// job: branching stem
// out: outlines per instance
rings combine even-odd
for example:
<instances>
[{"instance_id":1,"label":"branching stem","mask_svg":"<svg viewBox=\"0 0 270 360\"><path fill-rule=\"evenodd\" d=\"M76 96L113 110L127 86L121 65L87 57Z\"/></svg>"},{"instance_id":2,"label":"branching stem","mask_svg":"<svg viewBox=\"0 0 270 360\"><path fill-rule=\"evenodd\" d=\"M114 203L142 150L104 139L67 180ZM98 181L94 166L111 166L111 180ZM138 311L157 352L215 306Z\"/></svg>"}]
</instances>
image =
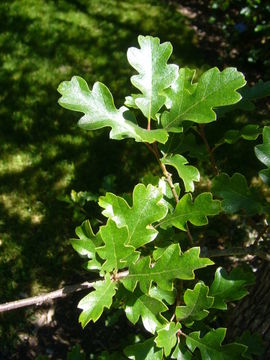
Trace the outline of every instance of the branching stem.
<instances>
[{"instance_id":1,"label":"branching stem","mask_svg":"<svg viewBox=\"0 0 270 360\"><path fill-rule=\"evenodd\" d=\"M218 167L217 167L215 159L213 153L213 151L210 146L206 137L204 129L204 125L202 124L200 124L199 127L199 132L198 132L202 139L204 143L210 157L211 165L213 170L216 176L217 174L218 176L219 172Z\"/></svg>"},{"instance_id":2,"label":"branching stem","mask_svg":"<svg viewBox=\"0 0 270 360\"><path fill-rule=\"evenodd\" d=\"M62 288L45 294L32 297L20 300L5 303L0 305L0 313L1 313L33 305L39 306L51 300L59 298L63 298L73 293L81 291L87 289L93 288L95 282L102 279L97 279L92 282L84 282L79 284L71 285L66 286ZM250 246L245 248L241 247L237 247L228 249L220 250L211 250L203 249L201 255L211 257L218 257L241 256L252 255L257 256L265 260L270 262L270 255L256 246ZM128 276L129 272L127 270L118 273L112 276L112 280L117 281L123 278Z\"/></svg>"}]
</instances>

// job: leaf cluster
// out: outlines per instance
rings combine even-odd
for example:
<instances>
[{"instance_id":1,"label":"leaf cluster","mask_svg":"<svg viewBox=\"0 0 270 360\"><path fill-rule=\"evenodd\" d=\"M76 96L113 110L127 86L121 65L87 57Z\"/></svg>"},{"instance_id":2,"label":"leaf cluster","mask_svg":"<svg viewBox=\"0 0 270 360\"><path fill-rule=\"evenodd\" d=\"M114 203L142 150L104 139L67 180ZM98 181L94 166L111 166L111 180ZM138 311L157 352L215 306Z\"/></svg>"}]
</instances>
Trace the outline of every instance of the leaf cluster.
<instances>
[{"instance_id":1,"label":"leaf cluster","mask_svg":"<svg viewBox=\"0 0 270 360\"><path fill-rule=\"evenodd\" d=\"M94 232L88 220L76 229L77 239L72 239L72 245L77 252L86 259L85 268L99 273L100 279L94 284L94 289L79 302L78 307L82 310L79 320L83 327L98 320L106 308L121 307L132 324L142 323L147 335L140 342L132 344L123 351L129 359L187 359L196 358L200 355L202 359L241 359L246 357L247 346L236 342L222 346L227 330L221 327L215 328L214 318L219 310L227 310L227 302L241 300L247 293L246 286L253 282L253 273L236 268L228 274L224 268L217 268L214 275L205 280L198 279L196 271L215 264L210 258L200 256L199 238L194 241L191 234L197 228L208 224L209 218L221 213L234 214L243 211L247 214L267 214L268 205L249 187L244 176L238 173L231 176L223 172L213 179L211 191L195 191L195 183L200 182L200 171L181 154L187 151L198 157L192 141L194 133L200 133L204 139L203 125L217 120L216 108L236 104L243 98L238 90L246 84L243 74L231 67L221 71L216 68L207 70L195 81L195 71L167 63L172 52L172 46L168 42L161 44L158 38L138 36L139 48L129 48L128 61L137 73L130 79L137 91L126 98L125 105L117 109L109 90L104 84L96 82L91 90L83 79L77 76L60 84L58 90L62 96L59 101L60 105L68 109L83 113L78 125L87 131L110 127L110 139L117 140L128 138L145 143L160 165L162 176L156 180L150 177L148 183L140 183L135 186L130 200L109 192L99 198L98 204L106 221ZM263 144L256 147L256 155L267 168L259 174L265 180L269 174L270 160L269 150L270 138L269 128L263 129ZM236 136L254 140L259 136L258 127L245 129ZM175 183L166 166L171 167L177 174L181 184ZM175 151L171 145L175 135L180 145ZM144 116L145 127L140 126L137 118ZM178 240L188 238L190 243ZM228 133L223 139L229 139Z\"/></svg>"}]
</instances>

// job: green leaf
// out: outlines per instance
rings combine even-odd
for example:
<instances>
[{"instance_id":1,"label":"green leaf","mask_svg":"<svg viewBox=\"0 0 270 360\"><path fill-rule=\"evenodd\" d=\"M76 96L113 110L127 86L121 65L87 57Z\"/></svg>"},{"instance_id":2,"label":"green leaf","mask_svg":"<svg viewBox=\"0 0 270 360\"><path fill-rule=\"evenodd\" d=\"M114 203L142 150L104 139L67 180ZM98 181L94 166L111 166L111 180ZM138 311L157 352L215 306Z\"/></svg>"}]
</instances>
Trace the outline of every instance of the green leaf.
<instances>
[{"instance_id":1,"label":"green leaf","mask_svg":"<svg viewBox=\"0 0 270 360\"><path fill-rule=\"evenodd\" d=\"M157 286L165 290L171 291L173 288L173 281L176 279L189 280L194 279L194 270L214 264L209 258L199 258L200 248L196 247L190 249L184 253L181 253L179 244L172 244L166 248L161 257L153 264L151 264L150 257L143 257L136 263L129 266L129 275L121 280L125 287L130 291L134 291L138 281L141 291L148 294L152 283L155 282Z\"/></svg>"},{"instance_id":2,"label":"green leaf","mask_svg":"<svg viewBox=\"0 0 270 360\"><path fill-rule=\"evenodd\" d=\"M233 105L218 109L218 115L221 116L228 112L240 109L240 110L245 111L249 111L254 110L255 106L253 102L257 100L265 97L270 96L270 81L264 82L262 80L258 80L260 81L251 87L247 85L240 89L239 92L241 94L242 98L238 103Z\"/></svg>"},{"instance_id":3,"label":"green leaf","mask_svg":"<svg viewBox=\"0 0 270 360\"><path fill-rule=\"evenodd\" d=\"M222 204L222 209L227 213L235 213L242 209L248 214L253 214L262 212L262 206L256 197L256 196L247 185L247 182L244 176L236 172L230 179L229 175L222 173L214 178L212 184L212 190L213 194L222 198L223 198Z\"/></svg>"},{"instance_id":4,"label":"green leaf","mask_svg":"<svg viewBox=\"0 0 270 360\"><path fill-rule=\"evenodd\" d=\"M181 339L180 343L176 346L171 357L171 359L184 360L192 360L192 358L195 359L192 356L191 352L189 351L183 343L183 339Z\"/></svg>"},{"instance_id":5,"label":"green leaf","mask_svg":"<svg viewBox=\"0 0 270 360\"><path fill-rule=\"evenodd\" d=\"M127 300L125 311L128 319L135 325L141 316L141 318L144 326L147 331L154 334L157 328L162 326L163 324L167 322L165 318L160 314L168 309L166 305L160 301L156 299L146 295L137 290L133 294L132 292Z\"/></svg>"},{"instance_id":6,"label":"green leaf","mask_svg":"<svg viewBox=\"0 0 270 360\"><path fill-rule=\"evenodd\" d=\"M169 356L173 347L174 347L177 341L177 339L176 335L178 331L181 327L182 326L178 323L170 322L172 323L169 323L157 332L159 334L158 335L155 340L157 346L164 349L165 356Z\"/></svg>"},{"instance_id":7,"label":"green leaf","mask_svg":"<svg viewBox=\"0 0 270 360\"><path fill-rule=\"evenodd\" d=\"M73 346L70 352L67 353L67 360L84 360L86 359L86 355L83 352L80 346L80 345L77 344Z\"/></svg>"},{"instance_id":8,"label":"green leaf","mask_svg":"<svg viewBox=\"0 0 270 360\"><path fill-rule=\"evenodd\" d=\"M219 267L216 271L214 280L210 288L209 295L215 298L212 307L221 310L227 310L227 302L239 300L246 296L248 293L246 286L250 285L254 283L255 277L251 270L239 268L233 269L228 275L224 268Z\"/></svg>"},{"instance_id":9,"label":"green leaf","mask_svg":"<svg viewBox=\"0 0 270 360\"><path fill-rule=\"evenodd\" d=\"M78 308L83 310L79 317L79 321L83 328L91 321L96 322L103 313L104 308L109 308L112 304L112 299L116 292L117 287L117 283L111 280L109 273L103 281L97 281L94 286L95 290L90 293L80 300L79 305L78 303Z\"/></svg>"},{"instance_id":10,"label":"green leaf","mask_svg":"<svg viewBox=\"0 0 270 360\"><path fill-rule=\"evenodd\" d=\"M236 338L236 341L242 344L247 346L248 348L245 354L245 358L252 360L254 355L256 358L260 358L263 355L264 351L264 345L262 339L260 335L256 333L252 333L252 335L249 331L245 331L241 336Z\"/></svg>"},{"instance_id":11,"label":"green leaf","mask_svg":"<svg viewBox=\"0 0 270 360\"><path fill-rule=\"evenodd\" d=\"M185 194L180 200L177 204L175 210L172 214L168 214L166 218L160 222L160 226L165 229L170 226L174 226L179 229L186 231L186 225L187 221L196 226L200 226L208 224L207 216L214 216L220 212L220 201L216 200L213 200L211 193L203 193L196 197L193 204L191 194Z\"/></svg>"},{"instance_id":12,"label":"green leaf","mask_svg":"<svg viewBox=\"0 0 270 360\"><path fill-rule=\"evenodd\" d=\"M127 243L137 248L146 244L154 240L158 233L151 225L155 222L159 221L165 217L167 213L167 207L162 202L162 193L160 189L151 185L145 187L142 183L135 186L133 193L133 205L131 208L124 199L108 192L105 197L100 197L99 201L99 205L104 208L103 215L114 220L119 227L128 226L129 238Z\"/></svg>"},{"instance_id":13,"label":"green leaf","mask_svg":"<svg viewBox=\"0 0 270 360\"><path fill-rule=\"evenodd\" d=\"M240 130L229 130L224 134L224 138L221 141L221 143L225 142L231 144L235 143L236 142L241 138L242 138L249 141L256 140L261 133L261 130L258 125L254 124L249 124L245 126Z\"/></svg>"},{"instance_id":14,"label":"green leaf","mask_svg":"<svg viewBox=\"0 0 270 360\"><path fill-rule=\"evenodd\" d=\"M85 220L79 227L76 227L75 232L79 239L71 239L71 243L74 250L78 252L81 256L86 256L91 259L95 257L96 249L96 247L101 245L102 244L102 240L99 233L96 235L94 234L90 223L89 220Z\"/></svg>"},{"instance_id":15,"label":"green leaf","mask_svg":"<svg viewBox=\"0 0 270 360\"><path fill-rule=\"evenodd\" d=\"M167 142L168 136L165 130L160 129L149 131L138 126L134 115L125 106L118 109L115 107L112 95L109 90L104 84L97 82L94 85L92 91L90 91L85 80L75 75L70 81L66 81L61 83L58 88L58 92L63 96L59 100L59 104L63 107L68 109L84 113L85 114L79 121L79 126L86 130L94 130L106 127L111 127L110 137L111 139L120 140L126 138L132 138L139 142L145 142L152 143L156 141L163 143Z\"/></svg>"},{"instance_id":16,"label":"green leaf","mask_svg":"<svg viewBox=\"0 0 270 360\"><path fill-rule=\"evenodd\" d=\"M184 301L187 306L176 306L176 315L177 319L182 320L186 319L189 321L197 320L201 320L207 316L209 312L208 310L213 304L215 298L208 296L209 290L208 286L204 285L202 282L196 284L193 290L187 289L184 295Z\"/></svg>"},{"instance_id":17,"label":"green leaf","mask_svg":"<svg viewBox=\"0 0 270 360\"><path fill-rule=\"evenodd\" d=\"M162 163L175 167L178 173L179 177L183 180L185 187L185 191L188 192L193 192L194 190L194 181L198 182L200 179L200 174L197 168L193 166L187 165L188 163L187 159L181 155L177 154L176 155L172 155L165 157L161 159Z\"/></svg>"},{"instance_id":18,"label":"green leaf","mask_svg":"<svg viewBox=\"0 0 270 360\"><path fill-rule=\"evenodd\" d=\"M259 125L253 124L249 124L245 126L241 129L241 135L243 139L248 140L256 140L261 133L261 131L259 127Z\"/></svg>"},{"instance_id":19,"label":"green leaf","mask_svg":"<svg viewBox=\"0 0 270 360\"><path fill-rule=\"evenodd\" d=\"M162 360L163 358L163 353L162 349L157 349L153 340L153 338L151 338L142 343L138 343L127 347L124 350L125 355L130 359L135 360Z\"/></svg>"},{"instance_id":20,"label":"green leaf","mask_svg":"<svg viewBox=\"0 0 270 360\"><path fill-rule=\"evenodd\" d=\"M153 287L151 287L149 291L149 295L154 298L161 301L161 302L165 301L167 304L172 305L174 304L176 296L176 289L171 290L167 290L161 289L155 286Z\"/></svg>"},{"instance_id":21,"label":"green leaf","mask_svg":"<svg viewBox=\"0 0 270 360\"><path fill-rule=\"evenodd\" d=\"M132 246L126 244L129 238L128 233L127 227L118 228L116 224L110 218L105 226L100 227L100 233L103 241L105 245L96 249L97 253L102 259L106 260L102 267L105 271L111 272L112 270L116 270L121 269L127 266L127 261L136 261L139 256L139 252L135 252L135 248Z\"/></svg>"},{"instance_id":22,"label":"green leaf","mask_svg":"<svg viewBox=\"0 0 270 360\"><path fill-rule=\"evenodd\" d=\"M259 174L261 178L265 183L270 184L270 126L265 126L263 130L263 144L257 145L255 148L255 153L257 157L262 163L268 167L268 169L263 170L259 172Z\"/></svg>"},{"instance_id":23,"label":"green leaf","mask_svg":"<svg viewBox=\"0 0 270 360\"><path fill-rule=\"evenodd\" d=\"M207 333L204 337L200 338L200 331L194 332L186 336L186 341L187 345L192 352L197 348L199 348L203 360L237 360L244 359L243 355L246 351L247 347L241 344L235 343L227 344L223 346L221 345L225 337L226 333L226 328L218 328Z\"/></svg>"},{"instance_id":24,"label":"green leaf","mask_svg":"<svg viewBox=\"0 0 270 360\"><path fill-rule=\"evenodd\" d=\"M156 114L165 103L166 97L162 94L165 89L168 88L177 77L178 69L178 65L167 65L167 62L172 52L172 45L168 42L161 44L159 39L149 36L140 36L137 38L141 49L135 48L129 48L127 54L128 60L131 65L139 74L132 76L131 81L133 85L141 91L142 95L136 95L134 101L138 108L140 109L147 119L155 119Z\"/></svg>"},{"instance_id":25,"label":"green leaf","mask_svg":"<svg viewBox=\"0 0 270 360\"><path fill-rule=\"evenodd\" d=\"M167 103L170 103L170 110L164 112L161 118L162 127L169 131L176 131L181 126L184 120L189 120L198 123L208 123L216 120L216 114L212 108L228 105L236 103L241 99L241 95L236 90L244 86L246 82L242 73L238 72L235 68L228 68L220 72L216 67L204 72L197 83L193 83L193 79L195 72L189 69L182 68L179 72L179 76L171 88L166 91L168 98Z\"/></svg>"}]
</instances>

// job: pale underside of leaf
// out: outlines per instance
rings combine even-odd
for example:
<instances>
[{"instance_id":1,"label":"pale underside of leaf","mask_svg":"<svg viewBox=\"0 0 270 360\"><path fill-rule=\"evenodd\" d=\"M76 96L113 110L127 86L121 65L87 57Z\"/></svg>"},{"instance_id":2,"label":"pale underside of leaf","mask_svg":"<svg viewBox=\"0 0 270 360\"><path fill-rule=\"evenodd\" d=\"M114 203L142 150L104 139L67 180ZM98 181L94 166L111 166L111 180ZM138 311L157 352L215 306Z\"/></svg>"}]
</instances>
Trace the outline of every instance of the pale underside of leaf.
<instances>
[{"instance_id":1,"label":"pale underside of leaf","mask_svg":"<svg viewBox=\"0 0 270 360\"><path fill-rule=\"evenodd\" d=\"M81 112L85 114L79 121L79 126L86 130L94 130L106 127L111 127L110 137L116 140L120 140L126 138L132 138L139 142L145 142L152 143L156 141L163 143L167 142L168 136L166 131L162 129L153 130L149 131L138 126L134 114L124 106L119 109L115 107L112 95L109 90L104 84L97 82L94 85L92 91L90 91L85 80L75 75L70 81L65 81L59 85L58 90L62 96L59 100L60 105L70 110Z\"/></svg>"}]
</instances>

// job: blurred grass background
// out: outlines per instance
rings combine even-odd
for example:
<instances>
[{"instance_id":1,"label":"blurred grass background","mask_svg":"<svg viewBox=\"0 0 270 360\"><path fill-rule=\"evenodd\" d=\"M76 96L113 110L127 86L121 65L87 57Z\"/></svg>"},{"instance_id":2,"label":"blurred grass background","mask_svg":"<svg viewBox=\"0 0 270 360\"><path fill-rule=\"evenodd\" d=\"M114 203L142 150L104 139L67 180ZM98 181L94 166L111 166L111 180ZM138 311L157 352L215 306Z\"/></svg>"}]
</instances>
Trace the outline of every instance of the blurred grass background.
<instances>
[{"instance_id":1,"label":"blurred grass background","mask_svg":"<svg viewBox=\"0 0 270 360\"><path fill-rule=\"evenodd\" d=\"M138 34L158 36L163 41L171 41L175 52L171 60L180 65L203 66L203 57L196 47L196 37L187 25L187 20L172 6L165 1L103 0L11 0L0 2L0 64L1 103L0 108L0 143L1 148L0 171L0 302L36 295L38 292L58 288L61 284L75 282L82 263L69 244L69 238L74 235L74 227L80 223L73 215L73 210L57 198L70 193L71 189L91 191L98 194L112 185L115 191L129 191L138 180L152 159L143 145L128 141L117 142L108 140L108 131L101 131L93 134L83 132L76 126L78 115L62 109L57 103L59 96L56 89L61 81L68 80L74 75L80 75L88 81L90 88L96 80L103 82L111 89L117 105L122 104L125 96L131 92L130 78L132 71L126 59L127 47L136 46ZM2 316L0 328L0 354L12 353L17 345L17 337L31 316L31 310L21 310ZM107 185L111 178L116 179L112 184Z\"/></svg>"}]
</instances>

